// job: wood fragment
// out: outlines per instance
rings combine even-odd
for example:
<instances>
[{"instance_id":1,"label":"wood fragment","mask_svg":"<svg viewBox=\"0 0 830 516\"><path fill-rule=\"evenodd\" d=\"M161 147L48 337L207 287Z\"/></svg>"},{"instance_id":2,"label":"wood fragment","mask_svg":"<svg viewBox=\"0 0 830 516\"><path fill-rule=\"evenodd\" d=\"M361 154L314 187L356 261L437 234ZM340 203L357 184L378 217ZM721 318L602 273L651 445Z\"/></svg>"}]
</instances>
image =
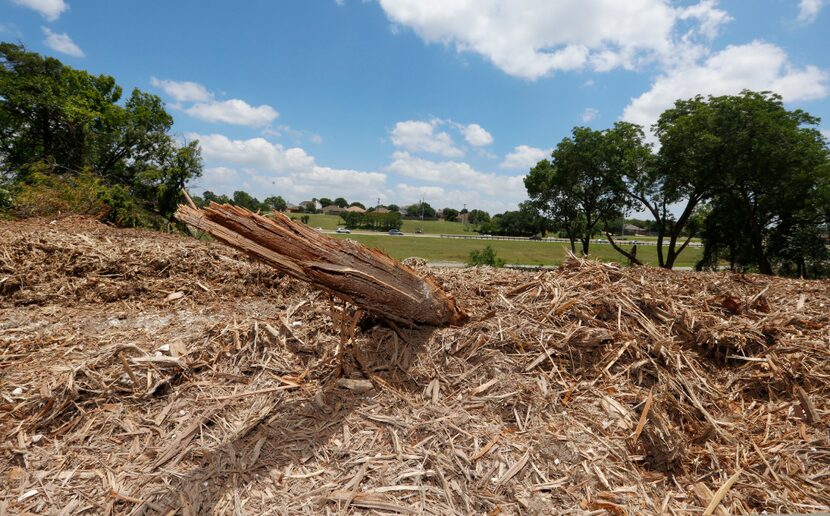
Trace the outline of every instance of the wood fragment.
<instances>
[{"instance_id":1,"label":"wood fragment","mask_svg":"<svg viewBox=\"0 0 830 516\"><path fill-rule=\"evenodd\" d=\"M815 407L806 391L800 386L796 386L795 390L800 404L803 410L808 423L814 425L820 422L820 417Z\"/></svg>"},{"instance_id":2,"label":"wood fragment","mask_svg":"<svg viewBox=\"0 0 830 516\"><path fill-rule=\"evenodd\" d=\"M737 481L743 471L739 469L716 491L708 505L703 512L703 516L711 516L720 503L728 492Z\"/></svg>"},{"instance_id":3,"label":"wood fragment","mask_svg":"<svg viewBox=\"0 0 830 516\"><path fill-rule=\"evenodd\" d=\"M382 318L408 326L426 325L437 326L463 324L469 317L458 308L453 297L444 292L432 279L418 275L413 269L376 250L368 248L354 241L333 239L316 231L277 212L268 218L238 207L212 203L209 207L200 210L181 204L175 215L179 220L211 235L227 244L248 254L283 272L340 297Z\"/></svg>"},{"instance_id":4,"label":"wood fragment","mask_svg":"<svg viewBox=\"0 0 830 516\"><path fill-rule=\"evenodd\" d=\"M132 383L133 390L138 384L138 380L135 374L132 370L124 356L123 352L118 352L117 356L118 356L119 360L122 364Z\"/></svg>"},{"instance_id":5,"label":"wood fragment","mask_svg":"<svg viewBox=\"0 0 830 516\"><path fill-rule=\"evenodd\" d=\"M649 389L649 393L644 406L641 413L637 426L634 433L632 437L632 442L636 443L642 431L646 424L649 412L651 408L653 401L653 389Z\"/></svg>"}]
</instances>

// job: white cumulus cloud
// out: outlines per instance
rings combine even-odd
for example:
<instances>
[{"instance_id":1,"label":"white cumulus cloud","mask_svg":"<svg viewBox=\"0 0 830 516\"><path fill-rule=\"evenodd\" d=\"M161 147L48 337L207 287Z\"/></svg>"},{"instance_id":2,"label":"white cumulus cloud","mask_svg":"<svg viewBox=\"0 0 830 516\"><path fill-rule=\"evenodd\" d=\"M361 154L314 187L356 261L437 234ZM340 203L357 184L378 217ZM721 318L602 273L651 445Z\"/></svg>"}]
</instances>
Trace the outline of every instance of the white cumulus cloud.
<instances>
[{"instance_id":1,"label":"white cumulus cloud","mask_svg":"<svg viewBox=\"0 0 830 516\"><path fill-rule=\"evenodd\" d=\"M408 120L396 123L390 135L393 143L396 147L412 152L423 152L437 154L446 157L459 157L464 155L464 151L456 146L451 136L445 131L436 132L436 128L441 122L437 120L428 121Z\"/></svg>"},{"instance_id":2,"label":"white cumulus cloud","mask_svg":"<svg viewBox=\"0 0 830 516\"><path fill-rule=\"evenodd\" d=\"M162 79L151 77L150 82L152 86L163 89L162 90L168 95L178 102L206 102L213 98L213 94L204 86L198 83L190 81L177 81Z\"/></svg>"},{"instance_id":3,"label":"white cumulus cloud","mask_svg":"<svg viewBox=\"0 0 830 516\"><path fill-rule=\"evenodd\" d=\"M260 199L270 195L281 195L288 200L296 203L309 196L344 196L351 199L367 201L377 193L386 188L386 174L379 172L370 172L321 166L317 164L315 158L299 147L286 148L279 144L272 143L262 138L235 140L221 134L203 134L189 133L185 136L190 140L198 139L206 162L205 173L200 182L202 189L213 189L220 193L228 193L242 188Z\"/></svg>"},{"instance_id":4,"label":"white cumulus cloud","mask_svg":"<svg viewBox=\"0 0 830 516\"><path fill-rule=\"evenodd\" d=\"M208 160L240 166L239 165L283 173L299 173L307 171L316 165L314 158L306 153L302 148L296 147L286 149L282 145L272 143L263 138L253 138L245 140L232 140L225 135L219 134L200 135L195 133L186 135L188 139L198 139L202 150L202 155Z\"/></svg>"},{"instance_id":5,"label":"white cumulus cloud","mask_svg":"<svg viewBox=\"0 0 830 516\"><path fill-rule=\"evenodd\" d=\"M393 160L386 170L399 175L427 182L462 185L469 189L491 196L503 196L507 199L521 198L525 191L522 180L523 176L508 176L491 173L479 172L466 162L450 161L434 161L413 156L404 151L398 151L393 154Z\"/></svg>"},{"instance_id":6,"label":"white cumulus cloud","mask_svg":"<svg viewBox=\"0 0 830 516\"><path fill-rule=\"evenodd\" d=\"M47 27L42 27L42 31L46 37L43 43L48 47L58 52L74 57L80 58L86 56L85 55L81 48L65 33L57 33L52 31Z\"/></svg>"},{"instance_id":7,"label":"white cumulus cloud","mask_svg":"<svg viewBox=\"0 0 830 516\"><path fill-rule=\"evenodd\" d=\"M800 0L799 5L798 21L805 23L812 23L817 17L824 5L828 3L827 0Z\"/></svg>"},{"instance_id":8,"label":"white cumulus cloud","mask_svg":"<svg viewBox=\"0 0 830 516\"><path fill-rule=\"evenodd\" d=\"M474 123L468 125L463 128L462 132L467 143L474 146L483 146L490 145L494 140L491 134L479 125Z\"/></svg>"},{"instance_id":9,"label":"white cumulus cloud","mask_svg":"<svg viewBox=\"0 0 830 516\"><path fill-rule=\"evenodd\" d=\"M252 106L243 100L234 98L225 100L216 100L214 94L203 85L192 81L177 81L150 77L151 85L160 89L177 102L174 107L183 111L196 118L209 122L219 122L231 124L258 127L267 126L280 115L274 108L269 105ZM178 103L188 103L193 103L188 107L184 107Z\"/></svg>"},{"instance_id":10,"label":"white cumulus cloud","mask_svg":"<svg viewBox=\"0 0 830 516\"><path fill-rule=\"evenodd\" d=\"M676 59L675 54L690 48L690 40L714 37L721 25L731 18L718 8L715 0L703 0L690 6L676 7L668 0L423 0L379 0L391 23L411 28L426 42L452 45L460 52L474 52L491 61L494 65L510 75L534 80L553 71L587 68L604 71L620 67L633 69L640 61L654 59Z\"/></svg>"},{"instance_id":11,"label":"white cumulus cloud","mask_svg":"<svg viewBox=\"0 0 830 516\"><path fill-rule=\"evenodd\" d=\"M749 44L730 46L700 62L677 67L657 77L649 90L631 101L625 109L622 118L627 121L640 124L648 128L656 121L662 111L672 106L675 100L690 98L698 94L709 95L720 95L737 94L744 89L777 91L787 102L819 99L828 95L828 82L830 75L827 71L811 65L799 67L791 65L785 52L775 45L759 41L754 41Z\"/></svg>"},{"instance_id":12,"label":"white cumulus cloud","mask_svg":"<svg viewBox=\"0 0 830 516\"><path fill-rule=\"evenodd\" d=\"M221 122L238 125L255 126L266 126L279 116L278 112L269 105L252 106L243 100L239 99L228 99L230 100L201 102L183 110L192 116L208 122Z\"/></svg>"},{"instance_id":13,"label":"white cumulus cloud","mask_svg":"<svg viewBox=\"0 0 830 516\"><path fill-rule=\"evenodd\" d=\"M542 149L525 145L518 145L509 153L505 157L499 166L506 169L522 169L527 170L533 167L540 161L550 156L551 150Z\"/></svg>"},{"instance_id":14,"label":"white cumulus cloud","mask_svg":"<svg viewBox=\"0 0 830 516\"><path fill-rule=\"evenodd\" d=\"M12 0L15 4L35 10L42 14L48 21L56 21L64 11L68 10L69 6L62 0Z\"/></svg>"},{"instance_id":15,"label":"white cumulus cloud","mask_svg":"<svg viewBox=\"0 0 830 516\"><path fill-rule=\"evenodd\" d=\"M581 116L581 120L584 122L589 122L597 117L599 113L597 109L588 107L584 110Z\"/></svg>"}]
</instances>

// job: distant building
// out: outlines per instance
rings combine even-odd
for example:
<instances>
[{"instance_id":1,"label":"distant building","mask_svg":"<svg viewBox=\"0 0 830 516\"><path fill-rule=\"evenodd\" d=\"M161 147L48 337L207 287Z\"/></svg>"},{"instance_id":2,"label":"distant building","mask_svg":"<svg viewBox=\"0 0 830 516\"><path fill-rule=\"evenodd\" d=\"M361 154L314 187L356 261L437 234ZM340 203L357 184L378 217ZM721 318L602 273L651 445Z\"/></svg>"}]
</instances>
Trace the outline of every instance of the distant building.
<instances>
[{"instance_id":1,"label":"distant building","mask_svg":"<svg viewBox=\"0 0 830 516\"><path fill-rule=\"evenodd\" d=\"M293 204L287 203L285 211L291 213L300 213L304 210L301 206Z\"/></svg>"},{"instance_id":2,"label":"distant building","mask_svg":"<svg viewBox=\"0 0 830 516\"><path fill-rule=\"evenodd\" d=\"M323 207L321 211L325 214L338 215L346 211L346 209L340 207L333 204Z\"/></svg>"},{"instance_id":3,"label":"distant building","mask_svg":"<svg viewBox=\"0 0 830 516\"><path fill-rule=\"evenodd\" d=\"M386 207L380 206L373 211L376 213L383 214L390 213L390 209L389 211Z\"/></svg>"},{"instance_id":4,"label":"distant building","mask_svg":"<svg viewBox=\"0 0 830 516\"><path fill-rule=\"evenodd\" d=\"M316 212L321 209L321 205L318 201L314 200L310 200L306 201L299 202L300 207L301 207L305 210L312 210Z\"/></svg>"},{"instance_id":5,"label":"distant building","mask_svg":"<svg viewBox=\"0 0 830 516\"><path fill-rule=\"evenodd\" d=\"M352 206L348 208L344 211L355 213L364 213L367 211L357 206Z\"/></svg>"},{"instance_id":6,"label":"distant building","mask_svg":"<svg viewBox=\"0 0 830 516\"><path fill-rule=\"evenodd\" d=\"M624 234L629 235L640 236L647 235L648 231L638 226L630 224L624 224Z\"/></svg>"}]
</instances>

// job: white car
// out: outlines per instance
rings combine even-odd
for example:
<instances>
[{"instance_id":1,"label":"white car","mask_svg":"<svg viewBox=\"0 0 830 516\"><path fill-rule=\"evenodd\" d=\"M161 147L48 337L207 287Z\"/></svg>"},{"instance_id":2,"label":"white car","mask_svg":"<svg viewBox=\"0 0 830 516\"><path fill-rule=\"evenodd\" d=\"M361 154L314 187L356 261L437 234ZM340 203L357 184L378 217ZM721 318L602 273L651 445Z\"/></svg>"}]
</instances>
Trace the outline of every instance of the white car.
<instances>
[{"instance_id":1,"label":"white car","mask_svg":"<svg viewBox=\"0 0 830 516\"><path fill-rule=\"evenodd\" d=\"M344 228L337 228L336 231L336 233L343 234L349 234L352 232L348 229Z\"/></svg>"}]
</instances>

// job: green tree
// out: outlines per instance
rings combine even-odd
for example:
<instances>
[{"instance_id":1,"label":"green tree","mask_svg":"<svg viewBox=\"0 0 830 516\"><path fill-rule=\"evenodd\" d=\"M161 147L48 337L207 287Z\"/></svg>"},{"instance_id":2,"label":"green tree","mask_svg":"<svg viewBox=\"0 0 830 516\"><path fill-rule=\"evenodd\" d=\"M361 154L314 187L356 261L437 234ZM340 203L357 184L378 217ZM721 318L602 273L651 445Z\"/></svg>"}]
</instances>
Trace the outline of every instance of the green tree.
<instances>
[{"instance_id":1,"label":"green tree","mask_svg":"<svg viewBox=\"0 0 830 516\"><path fill-rule=\"evenodd\" d=\"M270 210L283 211L287 208L287 204L285 200L280 196L269 196L264 199L261 204L264 208Z\"/></svg>"},{"instance_id":2,"label":"green tree","mask_svg":"<svg viewBox=\"0 0 830 516\"><path fill-rule=\"evenodd\" d=\"M398 205L394 204L391 204L387 206L387 209L392 212L400 212L400 208Z\"/></svg>"},{"instance_id":3,"label":"green tree","mask_svg":"<svg viewBox=\"0 0 830 516\"><path fill-rule=\"evenodd\" d=\"M435 219L437 215L436 210L429 205L428 203L424 202L420 202L411 205L407 208L406 215L411 218L426 219Z\"/></svg>"},{"instance_id":4,"label":"green tree","mask_svg":"<svg viewBox=\"0 0 830 516\"><path fill-rule=\"evenodd\" d=\"M153 162L145 162L132 179L132 191L138 197L146 201L149 209L171 220L178 205L182 200L182 191L189 180L200 175L202 167L202 161L197 141L193 141L186 145L179 147L170 145L163 151L158 151Z\"/></svg>"},{"instance_id":5,"label":"green tree","mask_svg":"<svg viewBox=\"0 0 830 516\"><path fill-rule=\"evenodd\" d=\"M824 139L816 128L820 120L801 110L786 110L779 95L769 92L744 91L739 95L702 98L679 102L660 119L657 128L661 143L660 164L675 177L691 176L696 189L687 187L689 200L708 199L712 211L706 221L704 234L705 254L710 263L715 263L725 249L730 261L739 266L753 268L766 275L790 267L803 272L808 260L821 259L816 253L820 247L809 245L810 235L819 238L826 222L823 192L827 181L828 150Z\"/></svg>"},{"instance_id":6,"label":"green tree","mask_svg":"<svg viewBox=\"0 0 830 516\"><path fill-rule=\"evenodd\" d=\"M122 105L121 100L122 90L111 76L92 74L63 65L59 60L26 51L22 46L0 42L0 173L17 181L24 181L32 169L66 178L89 172L103 178L102 187L123 187L126 196L134 196L144 209L170 219L181 198L181 188L191 179L200 175L202 166L198 142L178 145L169 134L173 121L159 98L136 89Z\"/></svg>"},{"instance_id":7,"label":"green tree","mask_svg":"<svg viewBox=\"0 0 830 516\"><path fill-rule=\"evenodd\" d=\"M483 210L478 209L474 209L468 212L469 219L468 222L475 225L482 224L489 221L490 217L489 213Z\"/></svg>"},{"instance_id":8,"label":"green tree","mask_svg":"<svg viewBox=\"0 0 830 516\"><path fill-rule=\"evenodd\" d=\"M454 222L456 221L459 215L459 211L455 209L449 208L444 208L442 211L444 216L447 221Z\"/></svg>"},{"instance_id":9,"label":"green tree","mask_svg":"<svg viewBox=\"0 0 830 516\"><path fill-rule=\"evenodd\" d=\"M203 198L206 205L212 202L219 204L230 204L231 200L225 194L217 195L211 191L207 190L203 192Z\"/></svg>"},{"instance_id":10,"label":"green tree","mask_svg":"<svg viewBox=\"0 0 830 516\"><path fill-rule=\"evenodd\" d=\"M550 224L545 218L541 216L532 203L527 201L519 204L519 210L515 211L507 211L502 214L497 214L478 228L478 232L482 234L513 236L528 236L544 233Z\"/></svg>"},{"instance_id":11,"label":"green tree","mask_svg":"<svg viewBox=\"0 0 830 516\"><path fill-rule=\"evenodd\" d=\"M233 199L232 203L237 206L242 207L255 212L260 209L261 205L260 201L244 191L233 191Z\"/></svg>"},{"instance_id":12,"label":"green tree","mask_svg":"<svg viewBox=\"0 0 830 516\"><path fill-rule=\"evenodd\" d=\"M341 208L346 208L350 205L349 204L343 197L336 197L338 198L334 199L333 204Z\"/></svg>"},{"instance_id":13,"label":"green tree","mask_svg":"<svg viewBox=\"0 0 830 516\"><path fill-rule=\"evenodd\" d=\"M330 205L335 204L333 203L335 202L328 198L319 198L320 205L324 208Z\"/></svg>"},{"instance_id":14,"label":"green tree","mask_svg":"<svg viewBox=\"0 0 830 516\"><path fill-rule=\"evenodd\" d=\"M563 139L552 152L551 160L542 160L532 169L524 181L533 206L550 217L560 225L569 228L573 243L576 236L581 241L583 254L588 255L591 238L598 229L601 222L618 218L624 211L627 204L619 180L619 175L610 171L619 162L611 131L599 131L583 127L575 127L571 136Z\"/></svg>"},{"instance_id":15,"label":"green tree","mask_svg":"<svg viewBox=\"0 0 830 516\"><path fill-rule=\"evenodd\" d=\"M656 221L658 263L661 267L672 268L676 259L696 234L686 226L695 219L696 211L710 199L719 184L723 184L723 166L726 156L720 138L712 130L716 117L712 106L701 96L690 99L676 101L673 107L663 112L653 128L660 142L660 148L653 167L645 168L627 179L629 196L641 203ZM677 206L681 206L678 216L672 213L672 206L677 212Z\"/></svg>"},{"instance_id":16,"label":"green tree","mask_svg":"<svg viewBox=\"0 0 830 516\"><path fill-rule=\"evenodd\" d=\"M352 202L352 203L348 205L351 207L356 206L360 208L365 210L366 209L365 205L359 202Z\"/></svg>"}]
</instances>

